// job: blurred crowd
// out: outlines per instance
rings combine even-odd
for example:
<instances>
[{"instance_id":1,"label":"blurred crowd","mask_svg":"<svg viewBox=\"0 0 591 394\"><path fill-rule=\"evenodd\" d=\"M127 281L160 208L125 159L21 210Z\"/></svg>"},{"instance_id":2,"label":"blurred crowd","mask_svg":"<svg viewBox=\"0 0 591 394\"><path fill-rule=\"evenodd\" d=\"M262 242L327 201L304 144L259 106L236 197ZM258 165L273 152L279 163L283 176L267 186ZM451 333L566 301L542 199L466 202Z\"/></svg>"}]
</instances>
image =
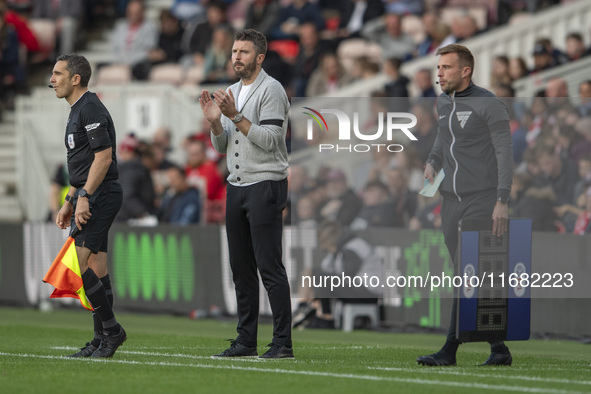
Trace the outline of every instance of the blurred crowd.
<instances>
[{"instance_id":1,"label":"blurred crowd","mask_svg":"<svg viewBox=\"0 0 591 394\"><path fill-rule=\"evenodd\" d=\"M532 217L534 230L581 234L591 233L591 112L591 79L579 84L579 97L568 97L566 82L560 78L553 78L532 99L502 98L509 110L513 143L514 177L509 208L511 217ZM400 153L390 153L385 148L373 153L371 165L362 171L357 168L356 179L348 179L342 168L324 166L315 175L308 172L304 163L300 165L292 163L290 175L290 202L286 220L292 224L311 226L327 221L335 221L354 230L376 227L396 227L414 230L440 228L441 197L427 198L417 193L423 186L423 166L437 133L435 101L415 98L409 109L418 118L417 126L411 130L419 141L393 141L405 146ZM361 181L365 184L358 189L353 186ZM376 97L384 96L382 92L372 95ZM366 132L375 131L373 124Z\"/></svg>"},{"instance_id":2,"label":"blurred crowd","mask_svg":"<svg viewBox=\"0 0 591 394\"><path fill-rule=\"evenodd\" d=\"M316 96L332 92L353 82L372 77L381 72L385 73L398 84L388 94L408 95L408 83L415 83L420 90L420 76L401 76L389 73L391 63L399 66L410 59L433 54L439 47L471 38L492 28L509 22L514 14L530 13L561 2L557 0L531 1L493 0L476 1L450 0L345 0L341 1L315 0L174 0L170 9L152 10L149 18L146 8L151 3L140 0L0 0L0 103L11 109L15 93L26 90L28 65L53 60L57 55L83 48L93 27L100 21L104 28L110 29L109 62L100 62L100 67L116 67L116 71L126 73L134 80L173 80L180 84L229 83L237 80L230 63L233 31L240 28L256 28L268 36L269 50L263 68L286 87L290 97ZM498 57L494 62L494 83L509 87L512 81L532 73L582 57L589 53L580 32L573 32L564 38L565 52L558 51L550 39L539 39L531 59ZM182 73L181 79L174 79L170 73ZM174 66L180 69L163 68L158 66ZM526 64L535 64L530 71Z\"/></svg>"},{"instance_id":3,"label":"blurred crowd","mask_svg":"<svg viewBox=\"0 0 591 394\"><path fill-rule=\"evenodd\" d=\"M178 225L205 224L224 224L227 168L224 157L217 153L211 144L208 128L187 136L180 147L171 146L171 130L163 127L155 131L151 139L147 140L140 139L132 132L122 138L117 148L119 179L123 189L123 204L115 220L135 225L155 225L159 223L168 223ZM51 212L49 220L53 220L62 203L69 187L66 163L58 166L52 179L49 207ZM182 150L185 161L181 163L174 162L169 157L174 148Z\"/></svg>"},{"instance_id":4,"label":"blurred crowd","mask_svg":"<svg viewBox=\"0 0 591 394\"><path fill-rule=\"evenodd\" d=\"M47 64L55 59L60 53L70 53L85 46L92 28L99 24L99 21L111 20L116 17L113 6L114 0L0 0L0 116L3 109L13 109L15 94L28 92L28 78L35 66Z\"/></svg>"},{"instance_id":5,"label":"blurred crowd","mask_svg":"<svg viewBox=\"0 0 591 394\"><path fill-rule=\"evenodd\" d=\"M152 4L139 0L0 0L0 108L12 107L15 93L27 90L27 68L32 64L53 61L57 55L83 48L96 21L113 21L109 49L112 61L101 66L125 66L133 79L151 81L161 66L172 65L185 69L185 82L229 84L237 80L230 62L233 31L240 28L255 28L266 34L270 45L263 68L285 86L290 97L320 96L382 73L389 79L386 85L372 97L410 97L409 108L419 119L418 141L398 154L376 154L363 189L353 190L343 171L327 168L314 175L294 164L291 176L292 201L286 221L303 222L332 218L354 228L377 225L416 228L438 227L438 203L416 195L422 184L422 166L437 132L433 108L420 98L436 97L439 93L432 84L432 70L420 70L414 75L402 75L401 66L411 59L432 55L441 46L467 40L524 14L558 4L559 0L522 1L508 0L341 0L174 0L168 10L145 9ZM589 128L591 105L591 82L581 82L577 102L569 100L565 82L555 78L530 101L510 102L516 168L511 207L514 215L534 217L535 229L567 232L580 231L583 216L589 217L585 203L589 180ZM162 222L222 223L224 215L225 163L210 146L207 129L186 138L182 147L170 147L170 130L158 130L150 142L126 135L119 147L122 182L129 183L132 203L122 209L120 220L155 218ZM572 32L563 37L537 38L533 51L514 58L499 55L493 61L490 87L499 97L514 97L514 82L524 77L587 56L591 51L584 41L584 32ZM167 157L173 148L185 150L186 163L172 163ZM63 169L56 172L53 195L57 197L64 182ZM299 141L289 139L288 146L293 151L307 147ZM198 197L200 204L189 204Z\"/></svg>"}]
</instances>

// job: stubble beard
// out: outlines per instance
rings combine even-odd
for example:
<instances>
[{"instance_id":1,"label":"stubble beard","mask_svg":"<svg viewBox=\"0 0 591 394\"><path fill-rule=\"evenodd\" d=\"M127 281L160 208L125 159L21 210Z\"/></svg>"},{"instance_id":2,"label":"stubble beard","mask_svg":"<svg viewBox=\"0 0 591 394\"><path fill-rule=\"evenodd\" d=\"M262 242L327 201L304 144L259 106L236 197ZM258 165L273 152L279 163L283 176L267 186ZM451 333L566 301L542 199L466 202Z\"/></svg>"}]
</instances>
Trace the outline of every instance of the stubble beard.
<instances>
[{"instance_id":1,"label":"stubble beard","mask_svg":"<svg viewBox=\"0 0 591 394\"><path fill-rule=\"evenodd\" d=\"M253 74L256 69L256 62L254 61L252 62L247 64L243 63L241 63L243 66L241 71L236 70L236 68L234 65L234 70L237 76L241 79L249 79Z\"/></svg>"}]
</instances>

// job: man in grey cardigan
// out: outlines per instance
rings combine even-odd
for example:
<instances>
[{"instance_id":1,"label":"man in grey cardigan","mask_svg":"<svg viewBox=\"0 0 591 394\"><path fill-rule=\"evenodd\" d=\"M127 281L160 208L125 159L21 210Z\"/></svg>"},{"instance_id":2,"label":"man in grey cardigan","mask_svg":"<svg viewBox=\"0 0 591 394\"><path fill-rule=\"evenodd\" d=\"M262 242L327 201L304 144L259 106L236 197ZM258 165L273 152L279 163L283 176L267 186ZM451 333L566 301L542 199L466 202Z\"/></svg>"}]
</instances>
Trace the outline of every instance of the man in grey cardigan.
<instances>
[{"instance_id":1,"label":"man in grey cardigan","mask_svg":"<svg viewBox=\"0 0 591 394\"><path fill-rule=\"evenodd\" d=\"M287 151L285 142L289 105L286 93L280 83L268 75L261 67L267 48L265 36L252 28L235 33L232 51L232 61L234 70L241 80L227 89L214 92L212 97L206 89L201 92L200 103L205 117L210 123L213 145L218 152L227 155L227 164L229 169L226 210L226 223L230 262L237 297L238 323L237 328L238 336L225 351L214 356L221 357L257 357L257 324L259 308L259 291L257 267L268 294L273 316L273 339L269 349L261 358L293 358L291 335L291 305L289 284L282 260L282 212L285 207L287 198Z\"/></svg>"}]
</instances>

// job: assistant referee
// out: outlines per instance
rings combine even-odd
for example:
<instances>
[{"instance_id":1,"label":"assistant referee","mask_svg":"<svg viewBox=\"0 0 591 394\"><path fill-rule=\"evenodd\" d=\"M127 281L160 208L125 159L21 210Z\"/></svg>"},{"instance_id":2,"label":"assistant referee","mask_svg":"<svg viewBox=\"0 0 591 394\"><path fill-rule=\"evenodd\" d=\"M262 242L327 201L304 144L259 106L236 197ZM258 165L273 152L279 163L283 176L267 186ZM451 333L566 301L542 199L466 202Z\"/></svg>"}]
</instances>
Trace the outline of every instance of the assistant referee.
<instances>
[{"instance_id":1,"label":"assistant referee","mask_svg":"<svg viewBox=\"0 0 591 394\"><path fill-rule=\"evenodd\" d=\"M117 321L112 310L113 296L107 265L108 232L122 203L122 188L118 181L115 128L111 116L96 94L88 91L88 85L91 75L91 66L85 57L75 54L58 56L50 81L58 98L65 98L71 108L66 127L65 140L70 187L63 206L57 214L56 223L61 229L76 226L80 230L75 236L76 249L85 292L94 309L94 339L70 357L112 357L116 350L127 338L125 330Z\"/></svg>"}]
</instances>

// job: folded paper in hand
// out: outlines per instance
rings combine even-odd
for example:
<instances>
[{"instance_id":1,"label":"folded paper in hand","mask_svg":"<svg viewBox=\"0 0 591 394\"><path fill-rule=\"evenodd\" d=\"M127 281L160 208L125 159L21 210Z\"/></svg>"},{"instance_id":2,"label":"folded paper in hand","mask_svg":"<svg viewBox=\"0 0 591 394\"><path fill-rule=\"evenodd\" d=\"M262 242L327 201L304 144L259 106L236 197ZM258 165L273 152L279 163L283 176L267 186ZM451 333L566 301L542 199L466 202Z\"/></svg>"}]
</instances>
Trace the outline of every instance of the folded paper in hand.
<instances>
[{"instance_id":1,"label":"folded paper in hand","mask_svg":"<svg viewBox=\"0 0 591 394\"><path fill-rule=\"evenodd\" d=\"M441 183L445 176L444 170L442 169L441 169L434 179L434 180L433 184L430 184L428 179L424 179L424 185L423 189L419 191L419 194L423 195L427 197L434 197Z\"/></svg>"}]
</instances>

